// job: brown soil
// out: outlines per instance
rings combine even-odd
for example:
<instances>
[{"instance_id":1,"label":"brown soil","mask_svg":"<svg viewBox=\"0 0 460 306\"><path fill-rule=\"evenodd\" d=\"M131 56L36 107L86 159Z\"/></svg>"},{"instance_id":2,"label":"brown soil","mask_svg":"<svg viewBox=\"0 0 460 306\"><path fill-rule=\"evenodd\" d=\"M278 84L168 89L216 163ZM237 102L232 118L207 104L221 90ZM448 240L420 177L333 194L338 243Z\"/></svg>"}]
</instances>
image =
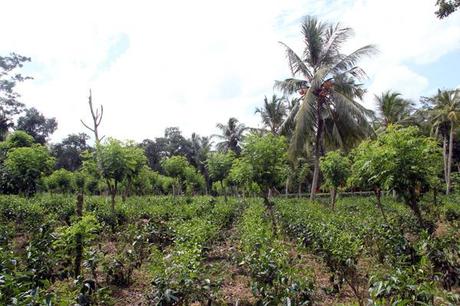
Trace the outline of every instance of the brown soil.
<instances>
[{"instance_id":1,"label":"brown soil","mask_svg":"<svg viewBox=\"0 0 460 306\"><path fill-rule=\"evenodd\" d=\"M123 288L116 287L112 287L112 296L114 299L116 305L124 306L127 305L134 306L147 305L146 296L150 285L150 281L151 277L148 272L142 267L139 269L134 270L132 276L132 283L129 287Z\"/></svg>"},{"instance_id":2,"label":"brown soil","mask_svg":"<svg viewBox=\"0 0 460 306\"><path fill-rule=\"evenodd\" d=\"M449 229L449 225L443 222L439 221L436 225L436 229L434 233L434 236L437 237L442 237L448 234Z\"/></svg>"},{"instance_id":3,"label":"brown soil","mask_svg":"<svg viewBox=\"0 0 460 306\"><path fill-rule=\"evenodd\" d=\"M24 254L27 246L29 242L30 238L27 234L17 234L13 239L13 248L15 253L18 254Z\"/></svg>"},{"instance_id":4,"label":"brown soil","mask_svg":"<svg viewBox=\"0 0 460 306\"><path fill-rule=\"evenodd\" d=\"M234 226L222 233L222 239L215 242L211 250L208 252L205 264L212 275L211 280L221 284L216 295L216 305L254 305L255 299L250 288L250 278L237 263L237 243L238 239L236 230Z\"/></svg>"},{"instance_id":5,"label":"brown soil","mask_svg":"<svg viewBox=\"0 0 460 306\"><path fill-rule=\"evenodd\" d=\"M289 257L296 260L292 263L297 267L306 270L307 277L314 279L314 290L313 301L314 305L349 305L354 304L358 305L356 298L351 289L347 284L343 284L340 292L336 294L332 293L333 285L331 281L331 274L325 264L321 259L304 248L296 246L294 242L286 238L285 239L285 243L290 247Z\"/></svg>"}]
</instances>

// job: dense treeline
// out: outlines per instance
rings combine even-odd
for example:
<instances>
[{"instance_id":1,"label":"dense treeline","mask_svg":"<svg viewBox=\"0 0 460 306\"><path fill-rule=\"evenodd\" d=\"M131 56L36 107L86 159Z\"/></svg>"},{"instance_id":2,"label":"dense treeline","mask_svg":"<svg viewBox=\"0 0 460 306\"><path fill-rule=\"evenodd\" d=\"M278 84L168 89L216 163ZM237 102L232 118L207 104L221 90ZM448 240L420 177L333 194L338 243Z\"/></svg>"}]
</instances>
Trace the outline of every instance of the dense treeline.
<instances>
[{"instance_id":1,"label":"dense treeline","mask_svg":"<svg viewBox=\"0 0 460 306\"><path fill-rule=\"evenodd\" d=\"M85 177L85 192L96 194L106 193L112 197L149 194L238 194L260 193L266 198L275 193L288 193L310 191L311 200L320 189L331 189L334 198L339 189L348 188L366 190L394 190L402 196L406 191L382 182L356 182L344 179L339 182L329 181L325 159L321 168L319 160L329 152L340 150L353 162L358 145L380 137L390 131L409 126L419 128L410 132L413 137L432 137L442 149L443 169L432 170L430 181L438 177L446 184L446 194L452 189L452 172L458 163L457 116L460 106L460 94L458 90L440 90L434 97L422 97L419 103L407 100L400 93L389 91L375 97L376 112L366 109L360 104L366 90L360 84L366 73L357 64L362 57L374 55L376 49L373 45L364 46L349 54L341 54L341 46L352 34L351 29L321 22L313 17L307 17L302 25L305 47L302 57L283 43L293 77L274 83L283 95L264 99L263 105L255 110L261 117L264 129L249 128L234 118L216 125L222 133L206 137L194 134L187 139L177 127L166 128L163 138L146 139L140 143L124 142L109 138L103 140L97 133L97 127L101 124L103 111L94 113L91 96L89 101L95 124L95 144L90 146L89 137L86 133L72 134L56 144L48 144L47 139L57 128L57 120L47 118L33 108L27 109L15 89L16 83L28 80L17 71L31 59L13 53L1 58L1 108L3 141L1 145L1 174L0 189L2 193L18 193L30 195L38 191L63 192L75 192L75 177ZM411 183L415 186L421 178L416 178Z\"/></svg>"}]
</instances>

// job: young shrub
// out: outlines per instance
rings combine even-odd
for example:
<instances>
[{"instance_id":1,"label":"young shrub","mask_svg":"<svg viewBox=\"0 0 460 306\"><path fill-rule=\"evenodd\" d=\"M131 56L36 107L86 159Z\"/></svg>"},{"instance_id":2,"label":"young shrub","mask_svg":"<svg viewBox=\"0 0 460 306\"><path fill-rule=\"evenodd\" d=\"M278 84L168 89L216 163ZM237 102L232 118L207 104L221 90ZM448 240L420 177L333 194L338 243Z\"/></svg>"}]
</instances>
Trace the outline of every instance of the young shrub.
<instances>
[{"instance_id":1,"label":"young shrub","mask_svg":"<svg viewBox=\"0 0 460 306\"><path fill-rule=\"evenodd\" d=\"M330 151L325 156L320 159L320 168L323 174L325 181L325 186L331 189L331 205L333 210L335 210L336 197L338 188L341 186L345 185L346 182L350 174L350 160L339 151Z\"/></svg>"},{"instance_id":2,"label":"young shrub","mask_svg":"<svg viewBox=\"0 0 460 306\"><path fill-rule=\"evenodd\" d=\"M184 156L173 156L162 160L161 165L165 171L168 176L175 178L176 182L173 186L173 193L174 195L182 193L182 184L185 179L185 168L191 167L188 161Z\"/></svg>"},{"instance_id":3,"label":"young shrub","mask_svg":"<svg viewBox=\"0 0 460 306\"><path fill-rule=\"evenodd\" d=\"M255 135L251 135L246 138L246 142L239 162L235 162L231 171L233 179L247 184L252 181L257 184L262 192L262 196L266 205L270 205L269 196L272 188L284 182L287 175L287 143L284 137L269 134L264 136Z\"/></svg>"},{"instance_id":4,"label":"young shrub","mask_svg":"<svg viewBox=\"0 0 460 306\"><path fill-rule=\"evenodd\" d=\"M75 185L74 177L73 173L67 170L62 168L53 172L51 175L45 178L45 182L49 191L61 193L70 193L74 191L76 186Z\"/></svg>"},{"instance_id":5,"label":"young shrub","mask_svg":"<svg viewBox=\"0 0 460 306\"><path fill-rule=\"evenodd\" d=\"M228 177L228 181L233 184L243 189L243 196L246 191L251 192L251 188L254 184L253 179L253 169L252 165L245 160L239 158L234 160ZM260 188L257 190L260 191Z\"/></svg>"},{"instance_id":6,"label":"young shrub","mask_svg":"<svg viewBox=\"0 0 460 306\"><path fill-rule=\"evenodd\" d=\"M386 152L384 148L380 148L376 142L368 141L363 141L359 146L352 151L351 156L353 162L351 168L351 176L348 182L351 187L357 187L366 190L372 189L375 195L377 206L381 212L382 216L386 223L388 223L381 200L382 190L385 183L384 178L385 174L384 170L385 166L385 159Z\"/></svg>"},{"instance_id":7,"label":"young shrub","mask_svg":"<svg viewBox=\"0 0 460 306\"><path fill-rule=\"evenodd\" d=\"M93 155L92 168L90 162L87 166L93 169L95 165L98 171L106 183L111 197L112 212L115 212L115 198L117 194L120 183L126 179L129 183L138 175L140 171L146 163L146 158L142 149L135 146L130 143L125 144L115 139L110 139L104 144L99 144L96 151Z\"/></svg>"},{"instance_id":8,"label":"young shrub","mask_svg":"<svg viewBox=\"0 0 460 306\"><path fill-rule=\"evenodd\" d=\"M216 152L209 155L206 161L206 166L210 177L213 182L220 182L220 187L224 194L226 201L227 199L227 195L226 190L224 186L224 181L228 176L232 167L233 162L235 159L235 155L232 150L225 153L220 153Z\"/></svg>"},{"instance_id":9,"label":"young shrub","mask_svg":"<svg viewBox=\"0 0 460 306\"><path fill-rule=\"evenodd\" d=\"M419 201L423 191L427 190L436 184L442 166L442 158L441 153L436 141L431 138L420 135L418 128L414 127L402 128L395 126L389 126L383 134L379 135L377 139L368 143L363 144L361 150L368 151L369 160L360 157L362 168L369 172L367 178L372 180L368 182L387 189L392 189L402 196L406 205L412 210L421 225L427 227L430 231L433 230L432 226L424 221L419 205Z\"/></svg>"}]
</instances>

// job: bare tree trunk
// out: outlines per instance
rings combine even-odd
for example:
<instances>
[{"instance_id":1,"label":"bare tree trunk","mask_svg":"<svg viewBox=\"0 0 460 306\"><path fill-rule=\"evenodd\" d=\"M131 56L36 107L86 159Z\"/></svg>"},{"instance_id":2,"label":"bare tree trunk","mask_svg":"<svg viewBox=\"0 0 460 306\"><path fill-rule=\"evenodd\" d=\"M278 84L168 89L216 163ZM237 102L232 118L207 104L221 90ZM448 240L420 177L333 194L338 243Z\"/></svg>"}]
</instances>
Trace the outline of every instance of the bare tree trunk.
<instances>
[{"instance_id":1,"label":"bare tree trunk","mask_svg":"<svg viewBox=\"0 0 460 306\"><path fill-rule=\"evenodd\" d=\"M427 229L430 234L434 232L434 227L430 223L429 221L425 222L425 221L422 216L422 215L417 198L416 191L415 189L411 189L409 192L409 198L406 198L406 201L418 220L420 224L423 228Z\"/></svg>"},{"instance_id":2,"label":"bare tree trunk","mask_svg":"<svg viewBox=\"0 0 460 306\"><path fill-rule=\"evenodd\" d=\"M378 207L381 212L383 218L386 224L387 223L388 225L388 221L384 212L383 207L381 201L381 189L379 188L374 188L374 193L376 197Z\"/></svg>"},{"instance_id":3,"label":"bare tree trunk","mask_svg":"<svg viewBox=\"0 0 460 306\"><path fill-rule=\"evenodd\" d=\"M335 187L334 186L331 190L331 202L332 210L335 211L336 198L337 192L337 188Z\"/></svg>"},{"instance_id":4,"label":"bare tree trunk","mask_svg":"<svg viewBox=\"0 0 460 306\"><path fill-rule=\"evenodd\" d=\"M278 233L277 229L277 225L273 210L273 204L270 200L269 198L270 198L271 189L269 188L265 190L264 190L262 194L262 195L266 209L268 210L269 215L272 222L272 228L274 233L276 234Z\"/></svg>"},{"instance_id":5,"label":"bare tree trunk","mask_svg":"<svg viewBox=\"0 0 460 306\"><path fill-rule=\"evenodd\" d=\"M111 197L111 204L112 212L115 213L116 193L117 195L117 182L115 181L113 186L111 187L113 188L109 188L110 193Z\"/></svg>"},{"instance_id":6,"label":"bare tree trunk","mask_svg":"<svg viewBox=\"0 0 460 306\"><path fill-rule=\"evenodd\" d=\"M76 278L80 275L81 271L81 264L83 257L83 245L82 236L79 232L75 237L76 241L75 257L74 272L75 278ZM76 213L78 220L80 220L82 216L83 204L83 193L79 193L77 197Z\"/></svg>"},{"instance_id":7,"label":"bare tree trunk","mask_svg":"<svg viewBox=\"0 0 460 306\"><path fill-rule=\"evenodd\" d=\"M447 171L447 185L446 194L450 194L449 193L451 189L451 174L452 162L453 148L454 128L454 123L455 122L451 121L450 131L449 140L449 150L448 154Z\"/></svg>"},{"instance_id":8,"label":"bare tree trunk","mask_svg":"<svg viewBox=\"0 0 460 306\"><path fill-rule=\"evenodd\" d=\"M100 108L95 111L93 106L92 99L92 93L90 89L90 91L88 101L92 118L93 120L93 126L92 128L88 125L82 120L80 120L83 125L88 129L94 133L96 145L98 145L102 139L104 137L100 138L99 135L98 129L101 123L103 115L104 110L102 105L101 104Z\"/></svg>"}]
</instances>

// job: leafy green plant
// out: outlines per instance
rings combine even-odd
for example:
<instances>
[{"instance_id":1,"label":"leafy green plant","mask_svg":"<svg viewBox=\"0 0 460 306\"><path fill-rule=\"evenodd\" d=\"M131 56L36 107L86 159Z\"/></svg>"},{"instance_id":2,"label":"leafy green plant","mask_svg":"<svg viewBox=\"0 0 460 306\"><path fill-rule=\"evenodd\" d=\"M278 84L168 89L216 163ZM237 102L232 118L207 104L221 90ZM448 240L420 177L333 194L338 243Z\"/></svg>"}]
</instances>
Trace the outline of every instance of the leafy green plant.
<instances>
[{"instance_id":1,"label":"leafy green plant","mask_svg":"<svg viewBox=\"0 0 460 306\"><path fill-rule=\"evenodd\" d=\"M350 162L347 157L343 155L340 151L329 151L325 156L320 158L320 168L323 174L325 181L325 186L331 189L331 205L333 210L335 209L336 197L338 188L345 185L348 178L350 174Z\"/></svg>"},{"instance_id":2,"label":"leafy green plant","mask_svg":"<svg viewBox=\"0 0 460 306\"><path fill-rule=\"evenodd\" d=\"M265 215L266 209L260 202L252 202L249 208L246 209L239 224L240 240L240 247L242 255L240 265L248 269L252 277L251 285L254 295L258 298L258 302L263 304L270 303L280 304L291 303L302 305L311 303L313 288L313 281L300 274L290 266L287 250L280 240L277 239L269 220Z\"/></svg>"}]
</instances>

